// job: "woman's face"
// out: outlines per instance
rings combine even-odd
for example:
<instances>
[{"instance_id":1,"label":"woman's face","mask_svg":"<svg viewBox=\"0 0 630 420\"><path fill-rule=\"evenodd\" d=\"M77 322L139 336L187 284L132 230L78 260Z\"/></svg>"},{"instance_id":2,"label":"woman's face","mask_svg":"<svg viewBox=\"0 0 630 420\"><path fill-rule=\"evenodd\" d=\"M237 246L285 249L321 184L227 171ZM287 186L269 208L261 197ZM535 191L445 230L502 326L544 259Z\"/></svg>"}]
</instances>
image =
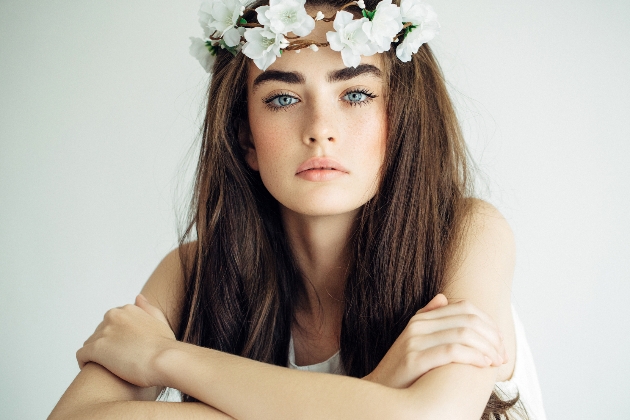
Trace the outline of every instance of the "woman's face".
<instances>
[{"instance_id":1,"label":"woman's face","mask_svg":"<svg viewBox=\"0 0 630 420\"><path fill-rule=\"evenodd\" d=\"M384 92L384 75L380 54L362 58L360 66L355 69L344 67L340 52L324 47L315 52L307 48L299 52L285 51L264 73L249 60L248 87L249 144L245 158L251 168L258 171L265 186L281 205L297 213L315 216L339 214L356 210L373 197L377 190L379 170L384 160L387 126ZM325 33L332 29L332 23L318 21L314 30L306 38L319 42L325 42ZM318 161L313 158L332 159L333 161Z\"/></svg>"}]
</instances>

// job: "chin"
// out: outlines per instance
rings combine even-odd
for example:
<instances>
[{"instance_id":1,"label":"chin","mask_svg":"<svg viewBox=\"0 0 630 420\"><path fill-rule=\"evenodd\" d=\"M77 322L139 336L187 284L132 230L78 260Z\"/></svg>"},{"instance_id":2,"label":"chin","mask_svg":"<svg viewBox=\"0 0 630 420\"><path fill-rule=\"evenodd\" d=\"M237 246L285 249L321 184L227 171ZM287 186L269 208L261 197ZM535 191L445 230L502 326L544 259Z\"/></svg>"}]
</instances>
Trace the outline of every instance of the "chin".
<instances>
[{"instance_id":1,"label":"chin","mask_svg":"<svg viewBox=\"0 0 630 420\"><path fill-rule=\"evenodd\" d=\"M345 200L334 200L330 199L315 201L317 200L293 200L281 202L280 203L289 210L295 213L306 216L317 217L332 216L350 213L355 211L362 207L364 203L350 203Z\"/></svg>"}]
</instances>

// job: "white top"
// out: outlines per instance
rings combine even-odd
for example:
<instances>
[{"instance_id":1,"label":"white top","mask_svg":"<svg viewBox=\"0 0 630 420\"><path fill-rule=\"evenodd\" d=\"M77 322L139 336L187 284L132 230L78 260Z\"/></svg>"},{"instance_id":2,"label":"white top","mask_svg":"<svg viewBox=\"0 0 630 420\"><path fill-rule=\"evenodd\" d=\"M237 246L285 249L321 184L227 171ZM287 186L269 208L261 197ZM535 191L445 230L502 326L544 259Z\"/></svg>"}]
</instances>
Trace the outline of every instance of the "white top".
<instances>
[{"instance_id":1,"label":"white top","mask_svg":"<svg viewBox=\"0 0 630 420\"><path fill-rule=\"evenodd\" d=\"M512 304L512 312L514 321L516 336L516 357L515 366L512 377L508 381L496 382L495 385L507 394L508 398L515 397L517 390L520 394L520 399L527 411L530 420L546 420L546 417L543 405L541 392L533 359L525 334L524 328ZM289 347L289 368L308 371L338 374L344 375L339 352L336 353L327 360L323 362L306 366L297 366L295 363L295 354L292 337L291 336Z\"/></svg>"}]
</instances>

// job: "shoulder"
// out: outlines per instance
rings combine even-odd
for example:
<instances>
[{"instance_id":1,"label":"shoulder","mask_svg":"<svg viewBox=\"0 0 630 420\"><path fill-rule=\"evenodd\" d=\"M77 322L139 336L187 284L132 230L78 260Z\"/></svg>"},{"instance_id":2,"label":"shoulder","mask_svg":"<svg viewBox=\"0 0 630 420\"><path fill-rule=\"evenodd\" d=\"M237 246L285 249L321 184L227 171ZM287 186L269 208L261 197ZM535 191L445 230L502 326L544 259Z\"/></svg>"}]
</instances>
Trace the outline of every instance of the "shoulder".
<instances>
[{"instance_id":1,"label":"shoulder","mask_svg":"<svg viewBox=\"0 0 630 420\"><path fill-rule=\"evenodd\" d=\"M471 241L492 239L495 241L508 246L513 245L514 240L512 230L509 224L505 218L495 206L483 200L475 198L468 198L468 211L465 217L465 222L469 228L464 237L469 246Z\"/></svg>"},{"instance_id":2,"label":"shoulder","mask_svg":"<svg viewBox=\"0 0 630 420\"><path fill-rule=\"evenodd\" d=\"M145 284L141 292L152 304L162 310L177 336L181 314L181 310L185 289L184 265L182 263L182 258L185 258L189 267L196 250L196 242L190 242L172 250L162 259Z\"/></svg>"},{"instance_id":3,"label":"shoulder","mask_svg":"<svg viewBox=\"0 0 630 420\"><path fill-rule=\"evenodd\" d=\"M514 268L516 251L513 231L505 218L495 206L481 199L469 198L466 206L468 210L462 220L460 234L456 246L454 256L449 264L447 272L447 284L463 280L462 275L470 276L474 272L484 273L489 270L500 271L500 276L493 276L511 284L512 272Z\"/></svg>"},{"instance_id":4,"label":"shoulder","mask_svg":"<svg viewBox=\"0 0 630 420\"><path fill-rule=\"evenodd\" d=\"M505 345L511 362L500 367L498 376L500 381L509 378L513 369L516 349L514 323L512 318L511 303L512 282L515 265L515 249L514 236L511 228L506 220L496 207L482 200L475 199L470 202L469 211L465 217L457 252L447 269L447 276L444 294L450 301L467 300L492 317L505 338Z\"/></svg>"}]
</instances>

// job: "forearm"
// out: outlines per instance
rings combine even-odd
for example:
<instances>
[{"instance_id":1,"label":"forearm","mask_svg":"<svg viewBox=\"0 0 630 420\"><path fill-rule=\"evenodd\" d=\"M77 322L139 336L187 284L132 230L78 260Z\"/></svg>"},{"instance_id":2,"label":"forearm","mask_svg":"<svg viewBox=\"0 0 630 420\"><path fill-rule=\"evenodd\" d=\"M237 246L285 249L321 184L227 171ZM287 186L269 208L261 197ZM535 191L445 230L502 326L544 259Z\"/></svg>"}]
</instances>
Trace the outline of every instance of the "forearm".
<instances>
[{"instance_id":1,"label":"forearm","mask_svg":"<svg viewBox=\"0 0 630 420\"><path fill-rule=\"evenodd\" d=\"M157 367L163 379L163 385L176 388L240 420L250 420L347 419L377 420L413 418L407 392L355 378L327 374L299 371L271 365L213 350L178 342L175 346L167 350L158 358Z\"/></svg>"},{"instance_id":2,"label":"forearm","mask_svg":"<svg viewBox=\"0 0 630 420\"><path fill-rule=\"evenodd\" d=\"M178 419L185 420L233 420L233 418L203 403L189 403L146 401L115 401L92 404L86 404L82 407L67 411L55 409L47 420L54 420L58 419L69 420L104 420L108 419L125 420L174 420Z\"/></svg>"},{"instance_id":3,"label":"forearm","mask_svg":"<svg viewBox=\"0 0 630 420\"><path fill-rule=\"evenodd\" d=\"M232 418L217 410L202 403L168 403L155 401L159 390L155 388L141 388L122 380L100 365L93 363L88 363L76 377L61 398L47 420L110 419L197 419L226 420Z\"/></svg>"}]
</instances>

